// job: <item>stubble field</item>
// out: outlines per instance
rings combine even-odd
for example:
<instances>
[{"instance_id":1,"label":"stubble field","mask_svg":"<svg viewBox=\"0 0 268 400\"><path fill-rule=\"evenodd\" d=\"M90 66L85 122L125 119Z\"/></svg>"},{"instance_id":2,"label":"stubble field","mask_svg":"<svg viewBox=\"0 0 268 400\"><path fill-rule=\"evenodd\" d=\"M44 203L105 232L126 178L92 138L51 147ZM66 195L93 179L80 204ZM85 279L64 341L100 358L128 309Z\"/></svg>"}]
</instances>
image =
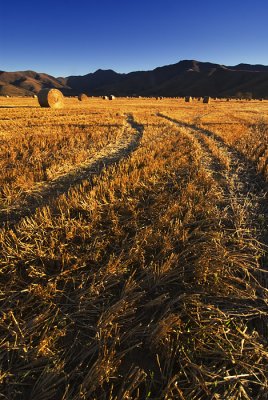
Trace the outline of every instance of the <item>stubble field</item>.
<instances>
[{"instance_id":1,"label":"stubble field","mask_svg":"<svg viewBox=\"0 0 268 400\"><path fill-rule=\"evenodd\" d=\"M0 399L16 400L145 399L253 399L268 399L267 303L268 187L268 101L229 101L213 100L209 105L198 101L186 103L181 99L134 99L120 98L110 101L94 98L82 103L75 99L65 99L65 107L59 110L41 109L36 99L0 98L0 353Z\"/></svg>"}]
</instances>

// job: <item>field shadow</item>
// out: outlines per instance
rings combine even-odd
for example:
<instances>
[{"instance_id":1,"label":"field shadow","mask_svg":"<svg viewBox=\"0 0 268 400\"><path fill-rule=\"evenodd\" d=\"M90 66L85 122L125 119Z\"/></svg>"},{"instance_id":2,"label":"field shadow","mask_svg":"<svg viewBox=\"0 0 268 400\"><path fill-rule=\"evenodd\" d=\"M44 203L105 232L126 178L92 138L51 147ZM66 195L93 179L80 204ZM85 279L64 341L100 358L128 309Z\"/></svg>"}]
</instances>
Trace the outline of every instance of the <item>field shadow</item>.
<instances>
[{"instance_id":1,"label":"field shadow","mask_svg":"<svg viewBox=\"0 0 268 400\"><path fill-rule=\"evenodd\" d=\"M31 109L36 108L34 109L38 108L42 108L39 106L0 106L0 109L8 109L23 108L23 109L26 108Z\"/></svg>"}]
</instances>

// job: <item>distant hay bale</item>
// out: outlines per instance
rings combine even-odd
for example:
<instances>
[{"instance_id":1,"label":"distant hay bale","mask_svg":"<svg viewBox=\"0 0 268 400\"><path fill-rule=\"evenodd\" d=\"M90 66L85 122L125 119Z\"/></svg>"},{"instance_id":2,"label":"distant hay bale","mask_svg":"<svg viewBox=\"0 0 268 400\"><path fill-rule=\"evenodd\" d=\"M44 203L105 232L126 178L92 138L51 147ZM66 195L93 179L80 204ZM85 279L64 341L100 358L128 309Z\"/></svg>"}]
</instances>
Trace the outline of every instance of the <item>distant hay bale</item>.
<instances>
[{"instance_id":1,"label":"distant hay bale","mask_svg":"<svg viewBox=\"0 0 268 400\"><path fill-rule=\"evenodd\" d=\"M205 96L203 99L203 103L207 103L206 104L210 103L210 97L209 96Z\"/></svg>"},{"instance_id":2,"label":"distant hay bale","mask_svg":"<svg viewBox=\"0 0 268 400\"><path fill-rule=\"evenodd\" d=\"M109 95L109 100L114 100L115 98L115 96L113 95Z\"/></svg>"},{"instance_id":3,"label":"distant hay bale","mask_svg":"<svg viewBox=\"0 0 268 400\"><path fill-rule=\"evenodd\" d=\"M78 100L80 101L84 101L88 100L88 96L86 94L82 93L78 95Z\"/></svg>"},{"instance_id":4,"label":"distant hay bale","mask_svg":"<svg viewBox=\"0 0 268 400\"><path fill-rule=\"evenodd\" d=\"M192 97L190 96L186 96L185 98L185 102L192 102Z\"/></svg>"},{"instance_id":5,"label":"distant hay bale","mask_svg":"<svg viewBox=\"0 0 268 400\"><path fill-rule=\"evenodd\" d=\"M54 109L62 108L64 105L64 97L62 93L58 90L56 89L52 89L46 88L48 89L42 89L38 94L38 101L41 107L56 108Z\"/></svg>"},{"instance_id":6,"label":"distant hay bale","mask_svg":"<svg viewBox=\"0 0 268 400\"><path fill-rule=\"evenodd\" d=\"M104 100L108 100L108 96L103 96L102 99Z\"/></svg>"}]
</instances>

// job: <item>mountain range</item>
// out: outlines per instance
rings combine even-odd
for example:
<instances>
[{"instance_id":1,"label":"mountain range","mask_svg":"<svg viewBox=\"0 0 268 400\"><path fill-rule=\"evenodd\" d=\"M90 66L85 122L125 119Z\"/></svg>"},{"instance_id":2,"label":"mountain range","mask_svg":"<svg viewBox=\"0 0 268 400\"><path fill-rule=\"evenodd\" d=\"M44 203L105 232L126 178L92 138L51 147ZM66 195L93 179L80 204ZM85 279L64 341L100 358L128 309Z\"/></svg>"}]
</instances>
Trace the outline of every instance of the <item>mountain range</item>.
<instances>
[{"instance_id":1,"label":"mountain range","mask_svg":"<svg viewBox=\"0 0 268 400\"><path fill-rule=\"evenodd\" d=\"M0 71L0 95L19 96L29 96L37 93L43 88L56 88L62 91L64 95L76 95L82 92L93 96L112 94L116 96L184 96L189 95L199 97L203 96L222 97L231 96L261 98L268 98L268 66L261 65L241 64L234 66L228 66L207 62L203 62L192 60L184 60L175 64L159 67L153 70L132 72L124 74L109 70L101 70L81 76L73 76L56 78L48 74L31 71L24 71L12 72Z\"/></svg>"}]
</instances>

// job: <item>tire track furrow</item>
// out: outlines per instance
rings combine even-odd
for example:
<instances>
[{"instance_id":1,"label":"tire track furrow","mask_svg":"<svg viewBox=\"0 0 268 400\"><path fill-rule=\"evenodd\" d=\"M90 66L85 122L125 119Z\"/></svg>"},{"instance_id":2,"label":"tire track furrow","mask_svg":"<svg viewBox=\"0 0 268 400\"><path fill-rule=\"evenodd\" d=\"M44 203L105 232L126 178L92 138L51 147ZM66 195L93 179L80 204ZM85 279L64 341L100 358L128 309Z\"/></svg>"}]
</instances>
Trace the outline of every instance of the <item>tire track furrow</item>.
<instances>
[{"instance_id":1,"label":"tire track furrow","mask_svg":"<svg viewBox=\"0 0 268 400\"><path fill-rule=\"evenodd\" d=\"M218 182L222 190L225 206L231 222L239 235L246 241L256 244L262 257L260 259L260 270L254 274L262 288L260 297L265 305L265 307L267 313L268 295L268 271L267 267L268 231L268 188L267 183L264 178L258 173L254 164L248 160L239 151L225 143L223 139L213 132L194 125L182 122L163 114L158 113L158 116L186 130L190 136L194 137L204 155L203 165L211 174L214 180ZM253 327L267 340L268 334L268 317L264 313L254 321ZM217 150L220 156L214 155ZM221 157L225 162L221 162Z\"/></svg>"},{"instance_id":2,"label":"tire track furrow","mask_svg":"<svg viewBox=\"0 0 268 400\"><path fill-rule=\"evenodd\" d=\"M22 203L17 204L5 210L0 210L0 226L8 226L9 228L17 224L22 218L32 216L38 208L43 207L47 205L61 195L68 192L73 186L81 184L85 180L90 180L95 176L101 173L104 168L117 163L128 156L137 149L143 134L143 125L136 123L132 115L128 114L126 117L126 123L119 138L115 143L105 146L96 156L91 158L79 166L74 168L67 173L51 181L42 183L42 186L32 190L26 195Z\"/></svg>"}]
</instances>

